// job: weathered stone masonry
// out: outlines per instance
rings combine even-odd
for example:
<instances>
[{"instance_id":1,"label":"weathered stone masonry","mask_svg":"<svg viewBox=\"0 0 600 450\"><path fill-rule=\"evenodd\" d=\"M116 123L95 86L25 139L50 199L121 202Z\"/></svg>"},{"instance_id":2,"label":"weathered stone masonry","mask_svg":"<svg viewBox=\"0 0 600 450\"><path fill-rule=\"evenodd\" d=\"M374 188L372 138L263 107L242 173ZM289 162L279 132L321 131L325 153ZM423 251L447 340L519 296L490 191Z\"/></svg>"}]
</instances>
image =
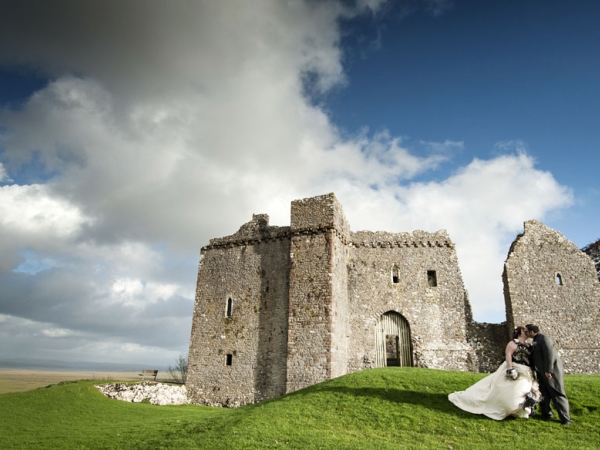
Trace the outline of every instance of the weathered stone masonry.
<instances>
[{"instance_id":1,"label":"weathered stone masonry","mask_svg":"<svg viewBox=\"0 0 600 450\"><path fill-rule=\"evenodd\" d=\"M503 350L513 323L538 322L544 330L555 325L540 309L523 310L524 299L509 307L527 282L505 272L505 293L507 300L507 324L474 323L453 244L445 231L402 233L370 232L351 232L340 205L333 193L292 202L290 227L269 226L267 214L256 215L234 235L211 240L201 251L195 307L189 356L188 392L193 402L201 404L235 406L271 398L338 376L367 368L396 364L452 370L490 371L495 369L503 357ZM590 312L589 329L597 333L588 357L580 354L583 348L570 339L574 357L565 357L573 371L598 372L598 282L596 286L587 287L590 296L585 311ZM506 267L516 265L516 257L525 246L514 244ZM566 269L561 269L566 277L571 276ZM559 333L558 342L566 342ZM580 284L588 286L588 278Z\"/></svg>"},{"instance_id":2,"label":"weathered stone masonry","mask_svg":"<svg viewBox=\"0 0 600 450\"><path fill-rule=\"evenodd\" d=\"M600 373L600 287L593 261L560 233L535 220L525 222L524 233L518 236L511 246L505 265L503 276L508 325L527 323L533 321L551 335L560 351L567 371L571 373Z\"/></svg>"}]
</instances>

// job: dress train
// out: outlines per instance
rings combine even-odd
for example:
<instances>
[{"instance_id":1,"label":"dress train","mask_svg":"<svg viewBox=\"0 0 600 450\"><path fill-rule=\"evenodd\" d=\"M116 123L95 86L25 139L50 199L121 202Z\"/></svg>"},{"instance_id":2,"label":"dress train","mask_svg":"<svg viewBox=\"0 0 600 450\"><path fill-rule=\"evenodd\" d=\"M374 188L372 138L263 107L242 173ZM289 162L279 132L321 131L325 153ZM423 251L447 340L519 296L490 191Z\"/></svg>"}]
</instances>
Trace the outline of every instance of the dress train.
<instances>
[{"instance_id":1,"label":"dress train","mask_svg":"<svg viewBox=\"0 0 600 450\"><path fill-rule=\"evenodd\" d=\"M494 420L501 420L511 415L522 418L528 418L531 413L531 407L526 402L527 398L532 396L539 400L539 388L536 380L534 380L532 370L527 366L513 362L513 368L517 370L519 376L516 380L506 377L507 365L504 361L497 371L484 378L464 391L455 392L449 395L448 399L454 404L465 411L475 414L482 414Z\"/></svg>"}]
</instances>

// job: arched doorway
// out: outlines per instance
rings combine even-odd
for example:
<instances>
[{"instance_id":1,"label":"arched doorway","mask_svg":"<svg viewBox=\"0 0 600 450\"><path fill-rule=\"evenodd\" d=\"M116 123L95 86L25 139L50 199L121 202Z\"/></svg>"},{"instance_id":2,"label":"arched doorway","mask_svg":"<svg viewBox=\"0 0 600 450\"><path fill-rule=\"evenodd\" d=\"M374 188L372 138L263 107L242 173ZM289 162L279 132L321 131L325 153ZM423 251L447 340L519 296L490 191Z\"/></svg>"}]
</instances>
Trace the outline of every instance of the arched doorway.
<instances>
[{"instance_id":1,"label":"arched doorway","mask_svg":"<svg viewBox=\"0 0 600 450\"><path fill-rule=\"evenodd\" d=\"M410 328L406 319L399 313L392 311L388 311L379 317L376 326L376 367L397 366L412 366L412 356L410 332Z\"/></svg>"}]
</instances>

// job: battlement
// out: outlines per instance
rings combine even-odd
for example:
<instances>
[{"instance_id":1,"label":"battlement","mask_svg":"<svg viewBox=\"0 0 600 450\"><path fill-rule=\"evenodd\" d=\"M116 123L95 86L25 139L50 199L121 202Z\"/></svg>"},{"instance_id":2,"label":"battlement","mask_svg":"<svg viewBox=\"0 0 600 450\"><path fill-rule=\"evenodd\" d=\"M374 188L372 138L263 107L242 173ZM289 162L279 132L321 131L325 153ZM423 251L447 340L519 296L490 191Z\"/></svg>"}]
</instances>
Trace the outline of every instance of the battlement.
<instances>
[{"instance_id":1,"label":"battlement","mask_svg":"<svg viewBox=\"0 0 600 450\"><path fill-rule=\"evenodd\" d=\"M406 232L400 233L378 232L363 231L351 233L351 245L355 247L378 247L382 248L415 247L445 247L454 248L454 245L445 230L440 230L436 232L432 233L420 230L416 230L411 233Z\"/></svg>"},{"instance_id":2,"label":"battlement","mask_svg":"<svg viewBox=\"0 0 600 450\"><path fill-rule=\"evenodd\" d=\"M289 238L290 231L290 227L269 226L269 216L266 214L253 214L251 221L241 226L239 230L232 235L219 238L210 239L209 244L201 249L201 252L211 249L229 247L233 247L258 244L262 242L267 242Z\"/></svg>"},{"instance_id":3,"label":"battlement","mask_svg":"<svg viewBox=\"0 0 600 450\"><path fill-rule=\"evenodd\" d=\"M400 233L362 231L352 232L343 212L342 206L333 193L320 196L292 201L291 207L291 226L270 226L268 214L253 214L251 221L241 226L237 232L229 236L211 239L209 245L202 247L201 252L212 249L253 245L300 236L318 235L329 232L337 236L343 244L352 247L393 248L408 247L444 247L455 248L445 229L433 233L420 230Z\"/></svg>"}]
</instances>

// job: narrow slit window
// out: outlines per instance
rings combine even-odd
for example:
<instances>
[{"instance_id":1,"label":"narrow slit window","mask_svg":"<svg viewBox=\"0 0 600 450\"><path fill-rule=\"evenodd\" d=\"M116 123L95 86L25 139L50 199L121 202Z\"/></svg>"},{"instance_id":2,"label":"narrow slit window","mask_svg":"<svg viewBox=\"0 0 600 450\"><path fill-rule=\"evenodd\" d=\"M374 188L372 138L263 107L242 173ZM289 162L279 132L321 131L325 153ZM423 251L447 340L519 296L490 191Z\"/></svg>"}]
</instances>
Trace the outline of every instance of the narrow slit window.
<instances>
[{"instance_id":1,"label":"narrow slit window","mask_svg":"<svg viewBox=\"0 0 600 450\"><path fill-rule=\"evenodd\" d=\"M226 365L228 366L232 366L232 359L233 355L231 354L227 354L226 357Z\"/></svg>"},{"instance_id":2,"label":"narrow slit window","mask_svg":"<svg viewBox=\"0 0 600 450\"><path fill-rule=\"evenodd\" d=\"M396 284L399 283L399 277L398 270L398 266L394 265L392 269L392 283Z\"/></svg>"},{"instance_id":3,"label":"narrow slit window","mask_svg":"<svg viewBox=\"0 0 600 450\"><path fill-rule=\"evenodd\" d=\"M226 317L232 317L232 298L228 298L227 302L226 313Z\"/></svg>"},{"instance_id":4,"label":"narrow slit window","mask_svg":"<svg viewBox=\"0 0 600 450\"><path fill-rule=\"evenodd\" d=\"M562 286L563 284L563 282L562 277L560 273L557 273L555 278L557 286Z\"/></svg>"},{"instance_id":5,"label":"narrow slit window","mask_svg":"<svg viewBox=\"0 0 600 450\"><path fill-rule=\"evenodd\" d=\"M427 272L427 278L429 287L436 287L437 285L437 278L436 271L432 270L428 271Z\"/></svg>"}]
</instances>

